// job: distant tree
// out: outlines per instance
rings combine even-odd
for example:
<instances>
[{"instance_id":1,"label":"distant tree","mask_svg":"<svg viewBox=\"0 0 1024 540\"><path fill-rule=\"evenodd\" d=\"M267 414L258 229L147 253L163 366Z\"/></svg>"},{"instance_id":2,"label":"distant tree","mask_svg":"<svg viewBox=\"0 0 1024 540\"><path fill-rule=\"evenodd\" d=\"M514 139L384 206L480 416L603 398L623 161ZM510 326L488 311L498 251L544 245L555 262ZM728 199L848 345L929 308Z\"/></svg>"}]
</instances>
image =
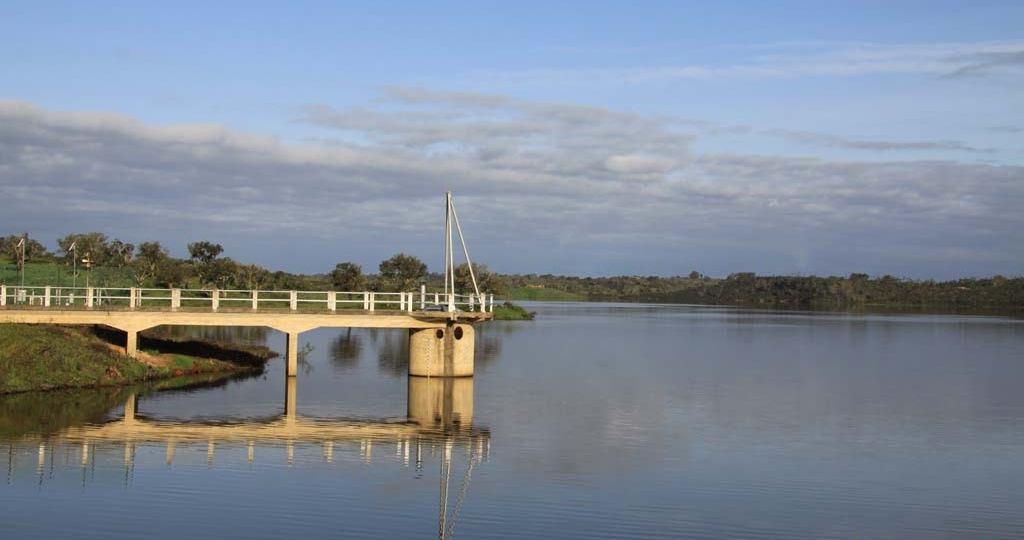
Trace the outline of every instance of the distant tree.
<instances>
[{"instance_id":1,"label":"distant tree","mask_svg":"<svg viewBox=\"0 0 1024 540\"><path fill-rule=\"evenodd\" d=\"M363 275L361 266L355 263L349 262L343 262L337 264L330 274L331 280L333 285L336 290L347 291L361 291L365 286L366 280Z\"/></svg>"},{"instance_id":2,"label":"distant tree","mask_svg":"<svg viewBox=\"0 0 1024 540\"><path fill-rule=\"evenodd\" d=\"M36 259L47 257L50 255L44 245L37 241L31 238L26 233L22 235L8 235L7 237L0 239L0 245L4 254L17 264L20 270L23 263ZM24 260L21 259L22 255L22 248L18 246L24 238Z\"/></svg>"},{"instance_id":3,"label":"distant tree","mask_svg":"<svg viewBox=\"0 0 1024 540\"><path fill-rule=\"evenodd\" d=\"M162 266L167 265L170 258L159 242L143 242L139 246L137 255L130 265L136 284L140 286L153 280Z\"/></svg>"},{"instance_id":4,"label":"distant tree","mask_svg":"<svg viewBox=\"0 0 1024 540\"><path fill-rule=\"evenodd\" d=\"M116 239L108 245L108 265L121 268L131 263L133 259L135 250L135 246L130 243L123 242L120 240Z\"/></svg>"},{"instance_id":5,"label":"distant tree","mask_svg":"<svg viewBox=\"0 0 1024 540\"><path fill-rule=\"evenodd\" d=\"M93 266L105 266L110 264L111 255L111 247L106 235L99 232L69 234L57 240L59 248L67 265L72 265L72 257L76 256L80 259L88 257ZM70 248L74 245L75 249Z\"/></svg>"},{"instance_id":6,"label":"distant tree","mask_svg":"<svg viewBox=\"0 0 1024 540\"><path fill-rule=\"evenodd\" d=\"M491 293L504 294L505 290L505 284L503 279L497 274L491 271L485 264L473 263L473 273L476 279L478 287L481 293ZM473 292L472 276L470 274L468 265L464 263L455 268L455 285L456 289L460 294Z\"/></svg>"},{"instance_id":7,"label":"distant tree","mask_svg":"<svg viewBox=\"0 0 1024 540\"><path fill-rule=\"evenodd\" d=\"M698 280L701 278L701 274L698 271L694 270L689 273L688 278L691 280Z\"/></svg>"},{"instance_id":8,"label":"distant tree","mask_svg":"<svg viewBox=\"0 0 1024 540\"><path fill-rule=\"evenodd\" d=\"M427 265L417 258L403 253L399 253L380 263L379 268L380 276L382 281L381 285L389 290L406 291L416 289L420 281L426 276Z\"/></svg>"},{"instance_id":9,"label":"distant tree","mask_svg":"<svg viewBox=\"0 0 1024 540\"><path fill-rule=\"evenodd\" d=\"M271 282L272 278L271 273L266 269L260 266L252 264L237 264L235 270L235 283L241 287L248 290L255 290L264 288Z\"/></svg>"},{"instance_id":10,"label":"distant tree","mask_svg":"<svg viewBox=\"0 0 1024 540\"><path fill-rule=\"evenodd\" d=\"M222 272L226 269L221 265L215 266L215 261L219 255L223 253L223 247L219 244L212 243L208 241L198 241L200 242L189 243L187 247L194 273L202 285L213 285L219 276L214 276L214 272Z\"/></svg>"}]
</instances>

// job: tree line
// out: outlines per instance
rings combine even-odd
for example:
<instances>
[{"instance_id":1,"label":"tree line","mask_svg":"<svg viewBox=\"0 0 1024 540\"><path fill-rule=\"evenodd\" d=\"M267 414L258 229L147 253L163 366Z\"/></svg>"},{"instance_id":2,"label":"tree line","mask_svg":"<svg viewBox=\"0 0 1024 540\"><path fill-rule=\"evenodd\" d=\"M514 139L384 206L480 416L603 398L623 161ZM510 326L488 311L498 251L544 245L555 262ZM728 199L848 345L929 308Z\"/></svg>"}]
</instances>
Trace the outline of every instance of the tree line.
<instances>
[{"instance_id":1,"label":"tree line","mask_svg":"<svg viewBox=\"0 0 1024 540\"><path fill-rule=\"evenodd\" d=\"M444 287L442 274L428 272L428 266L416 256L399 253L379 263L377 274L366 274L358 263L342 262L326 273L309 275L269 270L259 265L242 263L224 255L224 247L220 244L204 240L186 244L188 258L174 258L161 243L156 241L143 242L137 245L108 237L102 232L69 234L57 239L58 250L51 252L40 242L25 235L0 236L0 256L6 256L21 269L25 263L51 263L84 271L89 267L105 269L138 287L186 288L313 290L376 291L413 291L425 284L432 289ZM505 291L502 281L483 264L473 263L473 270L481 292L501 294ZM461 292L473 291L469 267L463 263L455 269L456 289ZM24 259L20 244L24 240Z\"/></svg>"}]
</instances>

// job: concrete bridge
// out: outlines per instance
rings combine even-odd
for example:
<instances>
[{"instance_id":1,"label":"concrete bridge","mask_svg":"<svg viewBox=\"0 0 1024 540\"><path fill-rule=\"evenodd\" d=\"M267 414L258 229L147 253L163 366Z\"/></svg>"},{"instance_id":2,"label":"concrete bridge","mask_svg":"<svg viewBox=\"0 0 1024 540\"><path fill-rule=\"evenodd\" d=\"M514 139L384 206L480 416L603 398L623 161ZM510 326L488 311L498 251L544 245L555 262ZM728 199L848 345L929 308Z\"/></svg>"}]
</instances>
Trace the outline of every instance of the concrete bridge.
<instances>
[{"instance_id":1,"label":"concrete bridge","mask_svg":"<svg viewBox=\"0 0 1024 540\"><path fill-rule=\"evenodd\" d=\"M299 334L321 327L370 328L401 328L409 330L410 375L434 377L458 377L474 375L474 326L493 318L493 294L428 293L422 286L420 291L384 293L380 292L181 289L34 286L30 287L0 285L0 323L87 325L103 325L126 332L126 355L137 356L138 332L161 325L219 326L263 326L283 332L287 335L286 372L289 377L297 374Z\"/></svg>"}]
</instances>

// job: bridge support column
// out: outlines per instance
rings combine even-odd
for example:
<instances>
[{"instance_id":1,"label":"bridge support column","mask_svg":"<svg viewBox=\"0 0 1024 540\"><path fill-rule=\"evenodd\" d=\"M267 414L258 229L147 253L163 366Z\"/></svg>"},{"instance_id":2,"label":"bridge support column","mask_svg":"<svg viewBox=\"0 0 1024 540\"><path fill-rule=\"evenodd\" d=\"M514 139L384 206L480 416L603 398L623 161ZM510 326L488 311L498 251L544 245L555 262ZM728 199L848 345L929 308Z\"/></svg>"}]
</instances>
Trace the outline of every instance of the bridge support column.
<instances>
[{"instance_id":1,"label":"bridge support column","mask_svg":"<svg viewBox=\"0 0 1024 540\"><path fill-rule=\"evenodd\" d=\"M133 358L137 357L138 331L134 330L126 330L126 341L125 354L128 356Z\"/></svg>"},{"instance_id":2,"label":"bridge support column","mask_svg":"<svg viewBox=\"0 0 1024 540\"><path fill-rule=\"evenodd\" d=\"M409 375L414 376L439 377L465 377L474 375L474 359L475 333L473 327L467 324L452 324L444 328L420 329L410 330L409 343Z\"/></svg>"},{"instance_id":3,"label":"bridge support column","mask_svg":"<svg viewBox=\"0 0 1024 540\"><path fill-rule=\"evenodd\" d=\"M299 332L287 332L286 363L286 375L289 377L293 377L297 375L298 349L298 342Z\"/></svg>"}]
</instances>

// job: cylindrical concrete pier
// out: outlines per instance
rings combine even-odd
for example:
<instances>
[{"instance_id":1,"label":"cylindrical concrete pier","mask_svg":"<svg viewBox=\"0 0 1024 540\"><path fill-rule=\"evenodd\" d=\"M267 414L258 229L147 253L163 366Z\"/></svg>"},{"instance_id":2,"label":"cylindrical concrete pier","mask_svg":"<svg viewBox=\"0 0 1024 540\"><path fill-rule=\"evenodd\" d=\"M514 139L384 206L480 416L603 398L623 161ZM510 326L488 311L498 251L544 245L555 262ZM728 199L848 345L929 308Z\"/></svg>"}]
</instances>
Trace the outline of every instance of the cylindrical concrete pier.
<instances>
[{"instance_id":1,"label":"cylindrical concrete pier","mask_svg":"<svg viewBox=\"0 0 1024 540\"><path fill-rule=\"evenodd\" d=\"M472 325L462 324L453 324L444 328L410 330L409 341L409 375L414 376L437 377L465 377L474 375L474 361L475 333Z\"/></svg>"}]
</instances>

